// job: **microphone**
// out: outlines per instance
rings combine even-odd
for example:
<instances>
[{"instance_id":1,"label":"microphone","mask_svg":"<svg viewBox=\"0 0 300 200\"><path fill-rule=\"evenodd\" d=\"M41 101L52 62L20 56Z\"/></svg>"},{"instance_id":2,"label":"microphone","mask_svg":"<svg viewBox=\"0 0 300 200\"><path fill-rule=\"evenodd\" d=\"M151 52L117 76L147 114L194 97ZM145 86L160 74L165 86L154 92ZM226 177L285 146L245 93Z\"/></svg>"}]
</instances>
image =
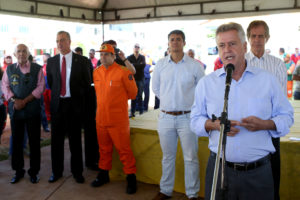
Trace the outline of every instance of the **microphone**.
<instances>
[{"instance_id":1,"label":"microphone","mask_svg":"<svg viewBox=\"0 0 300 200\"><path fill-rule=\"evenodd\" d=\"M226 81L225 85L228 86L232 85L231 84L232 78L232 74L235 68L233 64L229 63L225 68L227 76L226 74Z\"/></svg>"}]
</instances>

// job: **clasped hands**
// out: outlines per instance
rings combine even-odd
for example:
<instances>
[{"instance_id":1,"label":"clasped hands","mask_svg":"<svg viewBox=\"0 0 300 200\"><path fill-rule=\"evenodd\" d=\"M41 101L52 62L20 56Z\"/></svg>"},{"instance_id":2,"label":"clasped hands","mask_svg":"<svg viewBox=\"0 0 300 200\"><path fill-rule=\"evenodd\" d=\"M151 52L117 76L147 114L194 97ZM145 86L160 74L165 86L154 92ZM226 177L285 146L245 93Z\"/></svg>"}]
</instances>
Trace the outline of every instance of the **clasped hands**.
<instances>
[{"instance_id":1,"label":"clasped hands","mask_svg":"<svg viewBox=\"0 0 300 200\"><path fill-rule=\"evenodd\" d=\"M230 130L227 134L229 136L234 136L239 133L240 129L236 128L236 126L240 126L245 128L250 131L269 130L276 130L276 128L275 123L271 120L263 120L257 117L253 116L248 116L250 117L242 118L241 122L239 121L234 120L230 120L231 125ZM211 121L207 123L212 123L211 125L207 124L209 128L207 129L210 130L220 130L220 120L216 120L213 122Z\"/></svg>"},{"instance_id":2,"label":"clasped hands","mask_svg":"<svg viewBox=\"0 0 300 200\"><path fill-rule=\"evenodd\" d=\"M26 105L26 103L24 99L15 99L14 105L14 109L16 110L20 110L24 108Z\"/></svg>"}]
</instances>

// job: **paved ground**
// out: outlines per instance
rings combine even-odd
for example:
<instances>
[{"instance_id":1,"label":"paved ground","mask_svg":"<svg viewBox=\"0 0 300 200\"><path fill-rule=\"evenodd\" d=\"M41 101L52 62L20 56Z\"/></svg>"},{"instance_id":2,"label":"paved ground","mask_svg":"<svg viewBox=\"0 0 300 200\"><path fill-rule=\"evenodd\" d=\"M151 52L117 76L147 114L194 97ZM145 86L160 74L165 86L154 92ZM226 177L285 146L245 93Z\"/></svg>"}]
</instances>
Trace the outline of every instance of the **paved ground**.
<instances>
[{"instance_id":1,"label":"paved ground","mask_svg":"<svg viewBox=\"0 0 300 200\"><path fill-rule=\"evenodd\" d=\"M18 184L10 184L10 180L14 174L14 172L11 168L10 164L10 160L0 161L0 199L3 200L60 200L64 199L79 200L91 200L95 199L110 200L150 200L156 195L159 190L158 185L154 185L138 182L138 189L137 193L133 195L125 194L126 182L123 178L117 177L111 177L111 182L99 188L93 188L89 185L97 175L98 172L85 169L83 174L86 180L84 184L77 184L70 173L70 163L69 165L70 156L68 144L66 139L65 146L65 166L64 177L55 183L48 183L48 179L51 174L50 146L42 148L42 156L40 176L41 180L38 184L32 184L29 180L28 173ZM0 144L0 148L4 150L8 148L10 132L10 127L7 126L2 137L2 143ZM177 200L182 200L187 199L184 194L178 193L174 193L172 199ZM25 169L28 169L29 161L28 157L25 156ZM51 137L49 133L42 132L42 137L47 138Z\"/></svg>"}]
</instances>

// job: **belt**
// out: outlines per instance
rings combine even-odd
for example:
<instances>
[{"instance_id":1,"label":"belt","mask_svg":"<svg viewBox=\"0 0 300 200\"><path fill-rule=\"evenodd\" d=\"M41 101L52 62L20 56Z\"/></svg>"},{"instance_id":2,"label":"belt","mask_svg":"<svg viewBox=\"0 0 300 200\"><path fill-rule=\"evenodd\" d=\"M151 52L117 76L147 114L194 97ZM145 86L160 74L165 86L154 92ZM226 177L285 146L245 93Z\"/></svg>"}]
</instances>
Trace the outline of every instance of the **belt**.
<instances>
[{"instance_id":1,"label":"belt","mask_svg":"<svg viewBox=\"0 0 300 200\"><path fill-rule=\"evenodd\" d=\"M235 163L227 161L225 162L228 167L232 168L236 171L247 171L255 169L262 166L266 164L270 161L270 154L268 154L268 155L256 161L247 163ZM215 157L216 157L216 154L213 152L211 152L211 155Z\"/></svg>"},{"instance_id":2,"label":"belt","mask_svg":"<svg viewBox=\"0 0 300 200\"><path fill-rule=\"evenodd\" d=\"M181 115L186 114L192 112L190 111L168 111L160 110L163 112L167 114L173 115L178 116L176 115Z\"/></svg>"}]
</instances>

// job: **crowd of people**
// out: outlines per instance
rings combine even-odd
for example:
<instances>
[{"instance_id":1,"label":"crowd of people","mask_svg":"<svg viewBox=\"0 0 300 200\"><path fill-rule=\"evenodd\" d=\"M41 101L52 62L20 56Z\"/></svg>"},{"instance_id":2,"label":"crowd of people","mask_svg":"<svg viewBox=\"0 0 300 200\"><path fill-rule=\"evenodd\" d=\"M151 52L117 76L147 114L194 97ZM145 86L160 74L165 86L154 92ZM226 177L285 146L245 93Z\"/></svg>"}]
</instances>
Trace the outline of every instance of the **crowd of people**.
<instances>
[{"instance_id":1,"label":"crowd of people","mask_svg":"<svg viewBox=\"0 0 300 200\"><path fill-rule=\"evenodd\" d=\"M11 181L12 185L18 182L25 176L23 150L24 136L28 136L30 151L30 167L28 171L31 183L38 183L41 158L40 145L41 125L43 121L51 121L51 156L52 172L48 182L54 183L63 177L64 165L64 143L65 137L69 139L71 170L74 180L78 183L85 183L81 135L84 128L85 164L87 168L98 171L98 175L91 184L92 187L99 187L110 182L109 171L112 167L112 159L113 145L117 149L127 181L126 192L133 195L137 190L136 173L136 161L131 148L129 118L135 118L136 111L141 115L149 109L150 82L152 78L152 89L156 99L155 108L160 108L157 129L163 155L162 162L162 176L160 182L160 192L152 199L162 200L171 198L175 179L175 166L178 138L181 144L184 160L185 194L190 199L197 199L200 187L198 149L198 137L208 137L210 154L206 170L205 189L205 199L210 199L214 168L220 132L220 120L211 116L221 116L225 88L226 66L232 63L235 67L232 76L232 81L228 104L228 116L230 127L227 133L227 142L225 154L225 167L228 199L257 199L268 200L279 199L280 173L280 137L285 136L293 124L293 108L287 98L291 93L290 81L296 80L297 84L294 94L296 100L300 95L300 56L298 51L291 56L283 55L284 61L266 52L265 45L270 37L268 25L263 21L252 21L245 32L240 24L235 23L221 24L216 31L216 44L220 58L216 60L217 66L212 74L205 75L206 64L194 58L195 52L191 48L185 54L184 49L186 42L185 34L180 30L173 30L168 35L168 50L165 57L156 62L146 62L146 57L141 54L140 44L133 44L133 54L126 57L123 51L117 48L117 43L113 40L104 41L99 50L90 49L89 58L82 56L82 48L77 47L73 53L71 49L71 35L63 30L57 33L56 41L59 54L52 56L44 54L44 67L29 60L29 50L25 44L18 44L14 52L17 62L12 64L12 57L7 56L4 61L1 85L2 98L0 102L0 128L4 124L6 113L5 100L11 122L12 140L12 169L16 172ZM222 199L222 195L217 184L216 199ZM100 61L95 58L96 52L100 52ZM131 98L130 114L128 114L128 102ZM246 38L251 45L248 53ZM43 128L49 131L48 125ZM155 64L154 70L150 67Z\"/></svg>"}]
</instances>

